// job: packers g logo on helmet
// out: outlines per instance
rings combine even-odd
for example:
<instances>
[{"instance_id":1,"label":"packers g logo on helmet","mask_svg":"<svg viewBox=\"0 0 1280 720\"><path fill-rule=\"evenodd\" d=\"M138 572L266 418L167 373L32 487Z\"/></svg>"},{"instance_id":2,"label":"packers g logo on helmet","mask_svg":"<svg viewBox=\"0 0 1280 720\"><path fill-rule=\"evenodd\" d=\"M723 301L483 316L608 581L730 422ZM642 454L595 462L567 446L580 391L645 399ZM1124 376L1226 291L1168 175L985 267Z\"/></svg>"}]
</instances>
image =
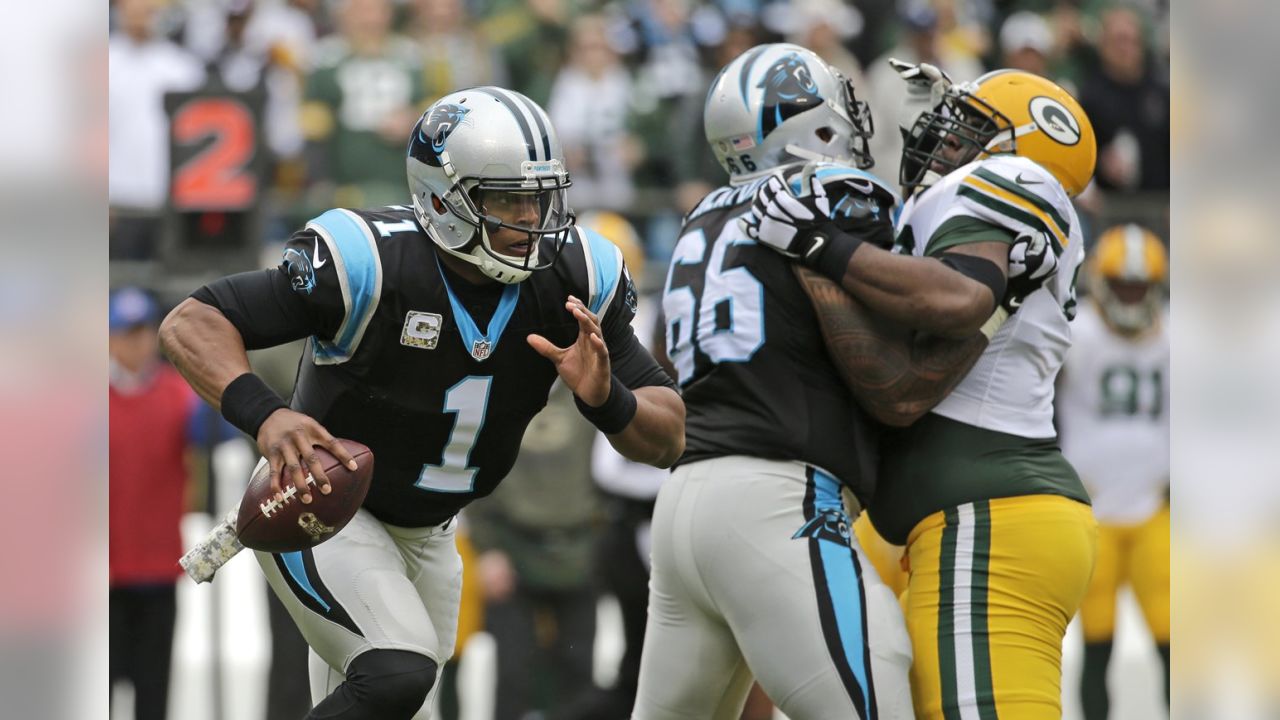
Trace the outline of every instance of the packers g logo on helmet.
<instances>
[{"instance_id":1,"label":"packers g logo on helmet","mask_svg":"<svg viewBox=\"0 0 1280 720\"><path fill-rule=\"evenodd\" d=\"M1053 98L1044 96L1037 96L1031 100L1029 107L1030 113L1039 130L1063 145L1075 145L1080 142L1082 134L1079 122L1063 104Z\"/></svg>"},{"instance_id":2,"label":"packers g logo on helmet","mask_svg":"<svg viewBox=\"0 0 1280 720\"><path fill-rule=\"evenodd\" d=\"M977 81L950 86L940 106L920 115L904 143L900 180L904 186L913 187L927 184L931 173L942 175L982 156L1009 154L1030 158L1056 177L1070 197L1081 193L1092 179L1096 162L1096 138L1089 119L1075 98L1055 83L1026 71L997 70L982 76ZM957 155L949 153L948 148L958 145L965 150Z\"/></svg>"}]
</instances>

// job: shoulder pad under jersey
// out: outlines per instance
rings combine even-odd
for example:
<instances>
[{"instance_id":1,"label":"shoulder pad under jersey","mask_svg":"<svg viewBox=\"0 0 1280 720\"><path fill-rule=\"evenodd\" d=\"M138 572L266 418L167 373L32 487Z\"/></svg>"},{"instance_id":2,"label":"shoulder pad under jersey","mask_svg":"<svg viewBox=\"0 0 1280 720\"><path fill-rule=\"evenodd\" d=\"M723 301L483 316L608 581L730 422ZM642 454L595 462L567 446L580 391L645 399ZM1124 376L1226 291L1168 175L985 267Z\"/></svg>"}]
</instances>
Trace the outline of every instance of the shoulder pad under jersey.
<instances>
[{"instance_id":1,"label":"shoulder pad under jersey","mask_svg":"<svg viewBox=\"0 0 1280 720\"><path fill-rule=\"evenodd\" d=\"M1068 244L1075 215L1066 192L1059 181L1047 170L1030 159L1017 156L992 156L969 164L956 171L962 175L956 187L957 214L968 215L1010 230L1021 236L1038 232L1046 234L1054 244L1059 255Z\"/></svg>"},{"instance_id":2,"label":"shoulder pad under jersey","mask_svg":"<svg viewBox=\"0 0 1280 720\"><path fill-rule=\"evenodd\" d=\"M601 234L582 226L574 226L559 261L572 289L603 322L606 314L615 305L613 301L619 292L628 292L622 254L619 248Z\"/></svg>"}]
</instances>

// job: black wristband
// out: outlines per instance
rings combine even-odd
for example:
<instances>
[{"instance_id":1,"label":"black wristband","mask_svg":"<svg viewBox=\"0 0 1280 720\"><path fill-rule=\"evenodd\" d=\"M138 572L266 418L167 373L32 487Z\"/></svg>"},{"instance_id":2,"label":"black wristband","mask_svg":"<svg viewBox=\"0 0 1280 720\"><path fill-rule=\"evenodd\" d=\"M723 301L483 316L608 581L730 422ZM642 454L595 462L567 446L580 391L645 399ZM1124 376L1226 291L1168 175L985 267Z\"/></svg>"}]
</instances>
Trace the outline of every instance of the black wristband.
<instances>
[{"instance_id":1,"label":"black wristband","mask_svg":"<svg viewBox=\"0 0 1280 720\"><path fill-rule=\"evenodd\" d=\"M824 238L823 246L803 259L807 266L833 281L838 285L842 285L852 255L864 241L855 234L842 232L834 223L827 223L813 231L816 240L818 235Z\"/></svg>"},{"instance_id":2,"label":"black wristband","mask_svg":"<svg viewBox=\"0 0 1280 720\"><path fill-rule=\"evenodd\" d=\"M629 425L637 410L637 401L633 392L622 383L615 375L611 375L610 392L605 402L599 407L589 406L575 394L574 401L580 413L604 434L611 435L621 432Z\"/></svg>"},{"instance_id":3,"label":"black wristband","mask_svg":"<svg viewBox=\"0 0 1280 720\"><path fill-rule=\"evenodd\" d=\"M247 372L232 380L223 391L221 398L221 413L227 421L256 440L259 429L268 417L277 410L288 408L288 405L257 376L251 372Z\"/></svg>"}]
</instances>

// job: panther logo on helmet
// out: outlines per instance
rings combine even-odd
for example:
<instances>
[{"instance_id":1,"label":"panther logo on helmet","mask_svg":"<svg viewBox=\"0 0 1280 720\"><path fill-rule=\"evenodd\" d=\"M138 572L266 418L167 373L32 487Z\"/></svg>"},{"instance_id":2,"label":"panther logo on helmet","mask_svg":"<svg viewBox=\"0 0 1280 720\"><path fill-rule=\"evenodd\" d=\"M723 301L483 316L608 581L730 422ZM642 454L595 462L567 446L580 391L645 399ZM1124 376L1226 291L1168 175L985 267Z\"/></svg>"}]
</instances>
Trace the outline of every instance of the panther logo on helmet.
<instances>
[{"instance_id":1,"label":"panther logo on helmet","mask_svg":"<svg viewBox=\"0 0 1280 720\"><path fill-rule=\"evenodd\" d=\"M759 126L758 138L760 141L787 119L822 105L823 99L806 63L797 53L790 53L777 61L768 71L757 87L764 89Z\"/></svg>"},{"instance_id":2,"label":"panther logo on helmet","mask_svg":"<svg viewBox=\"0 0 1280 720\"><path fill-rule=\"evenodd\" d=\"M444 151L446 142L450 134L465 122L464 118L471 110L466 107L452 103L438 105L430 110L428 115L420 120L409 153L422 162L437 167L441 166L440 156Z\"/></svg>"}]
</instances>

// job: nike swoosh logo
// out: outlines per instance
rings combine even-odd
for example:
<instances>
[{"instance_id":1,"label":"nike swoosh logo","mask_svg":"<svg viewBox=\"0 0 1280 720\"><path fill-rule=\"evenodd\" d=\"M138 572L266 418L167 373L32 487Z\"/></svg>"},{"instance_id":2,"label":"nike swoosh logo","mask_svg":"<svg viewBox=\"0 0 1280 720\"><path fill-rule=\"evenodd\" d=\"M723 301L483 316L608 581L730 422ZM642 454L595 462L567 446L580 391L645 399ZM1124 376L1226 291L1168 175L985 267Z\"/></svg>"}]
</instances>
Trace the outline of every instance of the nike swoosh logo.
<instances>
[{"instance_id":1,"label":"nike swoosh logo","mask_svg":"<svg viewBox=\"0 0 1280 720\"><path fill-rule=\"evenodd\" d=\"M870 195L874 190L874 185L868 181L861 181L847 180L847 184L854 189L864 194Z\"/></svg>"},{"instance_id":2,"label":"nike swoosh logo","mask_svg":"<svg viewBox=\"0 0 1280 720\"><path fill-rule=\"evenodd\" d=\"M813 243L806 254L806 257L812 257L820 253L826 242L825 236L818 235L813 238Z\"/></svg>"},{"instance_id":3,"label":"nike swoosh logo","mask_svg":"<svg viewBox=\"0 0 1280 720\"><path fill-rule=\"evenodd\" d=\"M1024 178L1021 172L1014 178L1018 184L1025 185L1032 185L1043 184L1043 181L1039 180L1029 179L1024 179Z\"/></svg>"},{"instance_id":4,"label":"nike swoosh logo","mask_svg":"<svg viewBox=\"0 0 1280 720\"><path fill-rule=\"evenodd\" d=\"M320 251L321 244L318 237L315 242L315 246L313 252L313 269L318 269L324 266L329 261L325 260L321 260Z\"/></svg>"}]
</instances>

